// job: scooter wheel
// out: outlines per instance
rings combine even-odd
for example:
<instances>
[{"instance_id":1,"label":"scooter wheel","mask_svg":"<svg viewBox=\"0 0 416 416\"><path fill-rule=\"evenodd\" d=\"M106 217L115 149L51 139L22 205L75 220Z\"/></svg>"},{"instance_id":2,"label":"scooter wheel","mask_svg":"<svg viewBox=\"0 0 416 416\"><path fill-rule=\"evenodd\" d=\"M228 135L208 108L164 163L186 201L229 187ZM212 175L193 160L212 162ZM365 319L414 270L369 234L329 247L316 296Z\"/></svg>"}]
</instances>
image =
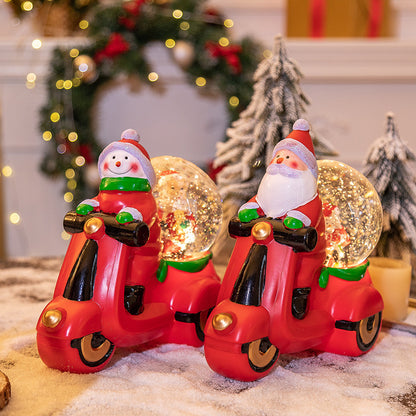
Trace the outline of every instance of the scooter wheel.
<instances>
[{"instance_id":1,"label":"scooter wheel","mask_svg":"<svg viewBox=\"0 0 416 416\"><path fill-rule=\"evenodd\" d=\"M71 347L75 348L78 350L81 361L87 366L93 368L98 367L103 368L111 358L114 352L114 344L98 332L96 332L77 339L72 340ZM93 370L97 371L98 369Z\"/></svg>"},{"instance_id":2,"label":"scooter wheel","mask_svg":"<svg viewBox=\"0 0 416 416\"><path fill-rule=\"evenodd\" d=\"M361 351L365 352L371 349L377 338L381 325L381 311L358 322L356 331L357 337L357 343L358 347Z\"/></svg>"},{"instance_id":3,"label":"scooter wheel","mask_svg":"<svg viewBox=\"0 0 416 416\"><path fill-rule=\"evenodd\" d=\"M279 355L279 350L271 343L267 337L265 337L242 345L242 352L247 354L248 361L251 368L255 371L259 373L264 372L268 370L273 366L277 359Z\"/></svg>"},{"instance_id":4,"label":"scooter wheel","mask_svg":"<svg viewBox=\"0 0 416 416\"><path fill-rule=\"evenodd\" d=\"M210 367L216 372L226 377L242 381L249 382L254 381L266 376L272 371L273 367L277 360L279 355L279 350L271 344L268 338L264 338L249 342L242 345L239 354L237 350L231 351L218 350L217 346L213 340L209 338L205 343L204 349L207 362Z\"/></svg>"}]
</instances>

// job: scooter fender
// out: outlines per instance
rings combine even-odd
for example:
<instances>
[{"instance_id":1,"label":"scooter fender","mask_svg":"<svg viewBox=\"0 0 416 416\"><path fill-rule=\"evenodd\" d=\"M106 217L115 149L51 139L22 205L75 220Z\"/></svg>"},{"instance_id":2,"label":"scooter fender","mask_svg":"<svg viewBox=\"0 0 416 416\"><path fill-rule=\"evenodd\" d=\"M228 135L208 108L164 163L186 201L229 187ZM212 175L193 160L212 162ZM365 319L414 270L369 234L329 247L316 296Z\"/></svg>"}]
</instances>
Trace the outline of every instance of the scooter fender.
<instances>
[{"instance_id":1,"label":"scooter fender","mask_svg":"<svg viewBox=\"0 0 416 416\"><path fill-rule=\"evenodd\" d=\"M227 299L217 305L209 316L205 329L205 344L213 349L240 354L242 345L249 342L267 337L269 333L270 316L268 311L262 306L248 306L234 303ZM224 315L228 326L218 324Z\"/></svg>"},{"instance_id":2,"label":"scooter fender","mask_svg":"<svg viewBox=\"0 0 416 416\"><path fill-rule=\"evenodd\" d=\"M68 300L60 296L50 302L43 311L37 323L37 346L39 355L43 362L49 367L64 371L79 372L77 373L91 372L91 368L84 365L79 358L78 351L70 345L74 339L78 339L90 334L101 331L101 316L99 307L94 301L84 302L79 302Z\"/></svg>"},{"instance_id":3,"label":"scooter fender","mask_svg":"<svg viewBox=\"0 0 416 416\"><path fill-rule=\"evenodd\" d=\"M81 302L69 300L59 295L49 303L44 309L37 323L37 331L47 337L54 338L68 339L70 340L84 336L88 334L101 331L102 327L101 322L101 308L93 301L89 301ZM55 321L51 322L50 316L55 313Z\"/></svg>"},{"instance_id":4,"label":"scooter fender","mask_svg":"<svg viewBox=\"0 0 416 416\"><path fill-rule=\"evenodd\" d=\"M344 287L334 299L331 310L331 314L335 321L342 320L356 322L378 313L383 310L384 306L382 297L379 292L375 289L371 282L368 271L367 271L363 279L357 282L346 282Z\"/></svg>"}]
</instances>

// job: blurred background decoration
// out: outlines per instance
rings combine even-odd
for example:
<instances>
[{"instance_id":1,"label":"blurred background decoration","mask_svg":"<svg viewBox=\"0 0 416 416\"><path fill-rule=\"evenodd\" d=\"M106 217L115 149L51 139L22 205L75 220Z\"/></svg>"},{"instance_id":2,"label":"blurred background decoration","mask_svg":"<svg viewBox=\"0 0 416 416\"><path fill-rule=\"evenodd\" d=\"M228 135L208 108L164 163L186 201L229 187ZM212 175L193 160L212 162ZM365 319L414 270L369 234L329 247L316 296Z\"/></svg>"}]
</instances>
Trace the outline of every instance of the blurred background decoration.
<instances>
[{"instance_id":1,"label":"blurred background decoration","mask_svg":"<svg viewBox=\"0 0 416 416\"><path fill-rule=\"evenodd\" d=\"M39 28L44 36L69 36L79 31L85 23L84 18L98 2L98 0L3 0L12 8L14 15L18 18L23 19L33 12L36 16L36 24Z\"/></svg>"},{"instance_id":2,"label":"blurred background decoration","mask_svg":"<svg viewBox=\"0 0 416 416\"><path fill-rule=\"evenodd\" d=\"M287 37L309 37L313 38L330 37L334 37L339 38L344 37L392 37L394 33L392 9L390 0L287 0Z\"/></svg>"}]
</instances>

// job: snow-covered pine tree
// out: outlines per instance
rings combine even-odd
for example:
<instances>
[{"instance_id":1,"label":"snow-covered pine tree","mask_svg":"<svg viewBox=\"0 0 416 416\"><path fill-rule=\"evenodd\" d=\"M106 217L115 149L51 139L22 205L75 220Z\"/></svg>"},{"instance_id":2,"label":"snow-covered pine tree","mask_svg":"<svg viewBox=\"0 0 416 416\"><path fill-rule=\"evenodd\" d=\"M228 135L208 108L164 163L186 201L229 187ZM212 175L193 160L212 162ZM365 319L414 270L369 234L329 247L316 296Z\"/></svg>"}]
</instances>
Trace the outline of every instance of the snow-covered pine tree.
<instances>
[{"instance_id":1,"label":"snow-covered pine tree","mask_svg":"<svg viewBox=\"0 0 416 416\"><path fill-rule=\"evenodd\" d=\"M387 113L386 130L385 134L374 142L369 151L365 161L364 173L374 186L380 197L383 209L383 227L382 234L376 249L376 255L410 259L410 254L416 255L416 173L411 164L416 158L414 153L400 137L393 113Z\"/></svg>"},{"instance_id":2,"label":"snow-covered pine tree","mask_svg":"<svg viewBox=\"0 0 416 416\"><path fill-rule=\"evenodd\" d=\"M302 75L295 61L289 58L282 36L278 35L275 39L272 55L261 62L256 69L254 76L253 96L248 106L226 132L228 140L217 144L217 152L213 164L214 168L225 166L217 175L217 184L223 200L224 224L214 251L226 258L224 245L228 235L227 230L229 220L237 211L240 206L256 194L260 182L271 159L274 146L291 132L294 123L297 119L302 118L309 101L300 87L300 82ZM310 135L314 141L315 151L327 156L337 154L329 143L318 139L312 130Z\"/></svg>"}]
</instances>

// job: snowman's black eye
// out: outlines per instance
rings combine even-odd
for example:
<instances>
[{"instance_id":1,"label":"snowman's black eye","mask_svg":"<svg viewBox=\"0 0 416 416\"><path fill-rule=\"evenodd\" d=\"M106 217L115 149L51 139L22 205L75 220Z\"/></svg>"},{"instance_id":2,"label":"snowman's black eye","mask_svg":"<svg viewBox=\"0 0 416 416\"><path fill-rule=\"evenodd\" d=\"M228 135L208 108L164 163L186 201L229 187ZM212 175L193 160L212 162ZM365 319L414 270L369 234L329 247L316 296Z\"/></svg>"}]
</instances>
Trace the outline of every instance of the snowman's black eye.
<instances>
[{"instance_id":1,"label":"snowman's black eye","mask_svg":"<svg viewBox=\"0 0 416 416\"><path fill-rule=\"evenodd\" d=\"M286 156L286 159L289 159L289 156Z\"/></svg>"},{"instance_id":2,"label":"snowman's black eye","mask_svg":"<svg viewBox=\"0 0 416 416\"><path fill-rule=\"evenodd\" d=\"M116 158L115 154L113 157L112 155L112 159L115 159Z\"/></svg>"},{"instance_id":3,"label":"snowman's black eye","mask_svg":"<svg viewBox=\"0 0 416 416\"><path fill-rule=\"evenodd\" d=\"M128 156L125 156L126 161L128 158Z\"/></svg>"}]
</instances>

